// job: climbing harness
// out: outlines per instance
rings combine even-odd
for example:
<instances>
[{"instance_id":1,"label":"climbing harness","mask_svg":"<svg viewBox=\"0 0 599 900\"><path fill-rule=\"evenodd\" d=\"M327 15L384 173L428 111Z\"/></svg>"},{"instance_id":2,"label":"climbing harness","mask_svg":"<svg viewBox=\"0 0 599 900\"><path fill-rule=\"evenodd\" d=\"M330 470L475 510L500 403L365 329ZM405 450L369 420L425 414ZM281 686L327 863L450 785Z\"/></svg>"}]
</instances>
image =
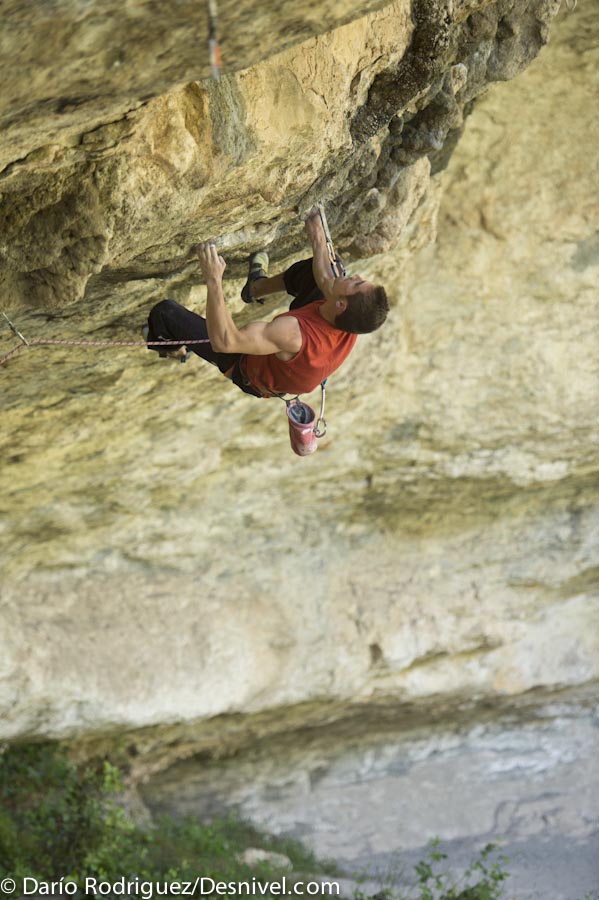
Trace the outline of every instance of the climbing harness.
<instances>
[{"instance_id":1,"label":"climbing harness","mask_svg":"<svg viewBox=\"0 0 599 900\"><path fill-rule=\"evenodd\" d=\"M187 345L209 343L209 339L175 340L145 341L101 341L31 338L27 340L11 321L6 313L2 313L11 330L21 342L4 356L0 358L0 365L26 347L31 347L37 345L87 346L93 346L146 347L150 346Z\"/></svg>"},{"instance_id":2,"label":"climbing harness","mask_svg":"<svg viewBox=\"0 0 599 900\"><path fill-rule=\"evenodd\" d=\"M212 75L215 80L219 80L220 76L221 60L220 48L217 36L217 5L216 0L207 0L208 12L208 37L209 57Z\"/></svg>"}]
</instances>

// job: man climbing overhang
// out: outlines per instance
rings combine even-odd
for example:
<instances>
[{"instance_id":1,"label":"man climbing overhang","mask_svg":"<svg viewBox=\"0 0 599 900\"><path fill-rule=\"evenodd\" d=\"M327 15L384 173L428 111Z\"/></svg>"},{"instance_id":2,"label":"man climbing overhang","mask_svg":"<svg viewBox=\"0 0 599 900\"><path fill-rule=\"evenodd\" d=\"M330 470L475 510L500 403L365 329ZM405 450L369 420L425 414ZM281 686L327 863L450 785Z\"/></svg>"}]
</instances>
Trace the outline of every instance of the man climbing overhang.
<instances>
[{"instance_id":1,"label":"man climbing overhang","mask_svg":"<svg viewBox=\"0 0 599 900\"><path fill-rule=\"evenodd\" d=\"M354 347L358 334L372 332L382 325L387 316L388 304L385 289L363 279L360 275L346 276L339 260L334 274L320 210L314 206L304 223L313 248L313 258L300 261L280 274L268 277L268 256L264 250L251 256L248 279L242 291L244 302L262 302L264 297L283 291L294 297L288 312L278 315L271 322L257 321L238 328L227 309L222 288L222 279L226 264L213 243L200 244L197 250L207 287L206 319L168 299L160 302L151 310L144 334L147 340L181 341L181 346L167 353L182 359L188 358L184 340L208 339L207 343L193 345L193 352L216 366L242 390L259 398L311 392L339 367Z\"/></svg>"}]
</instances>

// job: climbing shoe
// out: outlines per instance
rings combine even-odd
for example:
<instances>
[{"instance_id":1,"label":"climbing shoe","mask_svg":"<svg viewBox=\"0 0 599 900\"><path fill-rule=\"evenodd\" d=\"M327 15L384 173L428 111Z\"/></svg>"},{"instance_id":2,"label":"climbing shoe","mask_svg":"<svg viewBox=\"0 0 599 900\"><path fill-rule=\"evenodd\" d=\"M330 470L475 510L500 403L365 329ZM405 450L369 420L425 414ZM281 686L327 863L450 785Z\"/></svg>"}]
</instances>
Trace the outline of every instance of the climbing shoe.
<instances>
[{"instance_id":1,"label":"climbing shoe","mask_svg":"<svg viewBox=\"0 0 599 900\"><path fill-rule=\"evenodd\" d=\"M170 350L156 346L151 346L146 349L157 351L160 358L166 358L185 363L191 355L191 352L187 351L187 348L184 346ZM147 324L142 327L141 331L144 341L148 341L149 335L149 327ZM184 352L180 353L182 349ZM159 335L159 340L161 339Z\"/></svg>"},{"instance_id":2,"label":"climbing shoe","mask_svg":"<svg viewBox=\"0 0 599 900\"><path fill-rule=\"evenodd\" d=\"M241 297L244 302L248 303L257 302L262 304L265 300L252 297L251 286L254 281L268 277L268 272L269 258L267 252L262 250L256 252L249 257L249 265L248 278L241 292Z\"/></svg>"}]
</instances>

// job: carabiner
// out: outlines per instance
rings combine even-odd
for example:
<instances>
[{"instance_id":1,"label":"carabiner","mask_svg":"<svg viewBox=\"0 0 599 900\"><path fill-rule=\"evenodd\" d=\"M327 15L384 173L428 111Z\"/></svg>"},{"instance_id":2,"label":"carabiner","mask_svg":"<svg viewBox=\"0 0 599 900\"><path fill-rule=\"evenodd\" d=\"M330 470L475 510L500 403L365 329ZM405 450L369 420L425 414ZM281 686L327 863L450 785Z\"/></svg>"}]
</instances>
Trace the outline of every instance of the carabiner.
<instances>
[{"instance_id":1,"label":"carabiner","mask_svg":"<svg viewBox=\"0 0 599 900\"><path fill-rule=\"evenodd\" d=\"M327 424L324 418L320 416L317 421L313 432L316 438L320 438L326 435L327 428ZM321 431L320 423L322 423L323 428Z\"/></svg>"}]
</instances>

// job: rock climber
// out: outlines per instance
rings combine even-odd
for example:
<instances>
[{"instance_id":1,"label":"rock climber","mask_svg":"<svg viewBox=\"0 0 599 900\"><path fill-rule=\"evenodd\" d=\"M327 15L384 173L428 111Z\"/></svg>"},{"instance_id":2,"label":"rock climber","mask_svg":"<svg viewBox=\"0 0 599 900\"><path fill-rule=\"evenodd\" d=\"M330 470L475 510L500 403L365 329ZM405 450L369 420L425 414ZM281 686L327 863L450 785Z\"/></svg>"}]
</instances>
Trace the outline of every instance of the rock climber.
<instances>
[{"instance_id":1,"label":"rock climber","mask_svg":"<svg viewBox=\"0 0 599 900\"><path fill-rule=\"evenodd\" d=\"M240 294L245 302L262 302L265 297L285 290L293 299L287 312L277 315L271 322L257 321L237 328L226 306L222 286L222 279L226 264L213 243L199 244L197 251L207 287L206 319L170 299L161 301L152 308L144 332L145 340L181 340L181 346L169 345L169 350L157 348L161 354L183 359L188 357L185 340L208 338L210 343L189 345L195 354L216 366L244 392L260 397L267 397L310 392L339 367L354 347L358 334L373 332L382 325L388 313L388 303L384 288L362 279L360 275L336 277L332 271L323 227L318 208L314 206L304 223L313 249L313 258L300 261L280 274L268 277L268 254L260 250L250 257L248 279Z\"/></svg>"}]
</instances>

